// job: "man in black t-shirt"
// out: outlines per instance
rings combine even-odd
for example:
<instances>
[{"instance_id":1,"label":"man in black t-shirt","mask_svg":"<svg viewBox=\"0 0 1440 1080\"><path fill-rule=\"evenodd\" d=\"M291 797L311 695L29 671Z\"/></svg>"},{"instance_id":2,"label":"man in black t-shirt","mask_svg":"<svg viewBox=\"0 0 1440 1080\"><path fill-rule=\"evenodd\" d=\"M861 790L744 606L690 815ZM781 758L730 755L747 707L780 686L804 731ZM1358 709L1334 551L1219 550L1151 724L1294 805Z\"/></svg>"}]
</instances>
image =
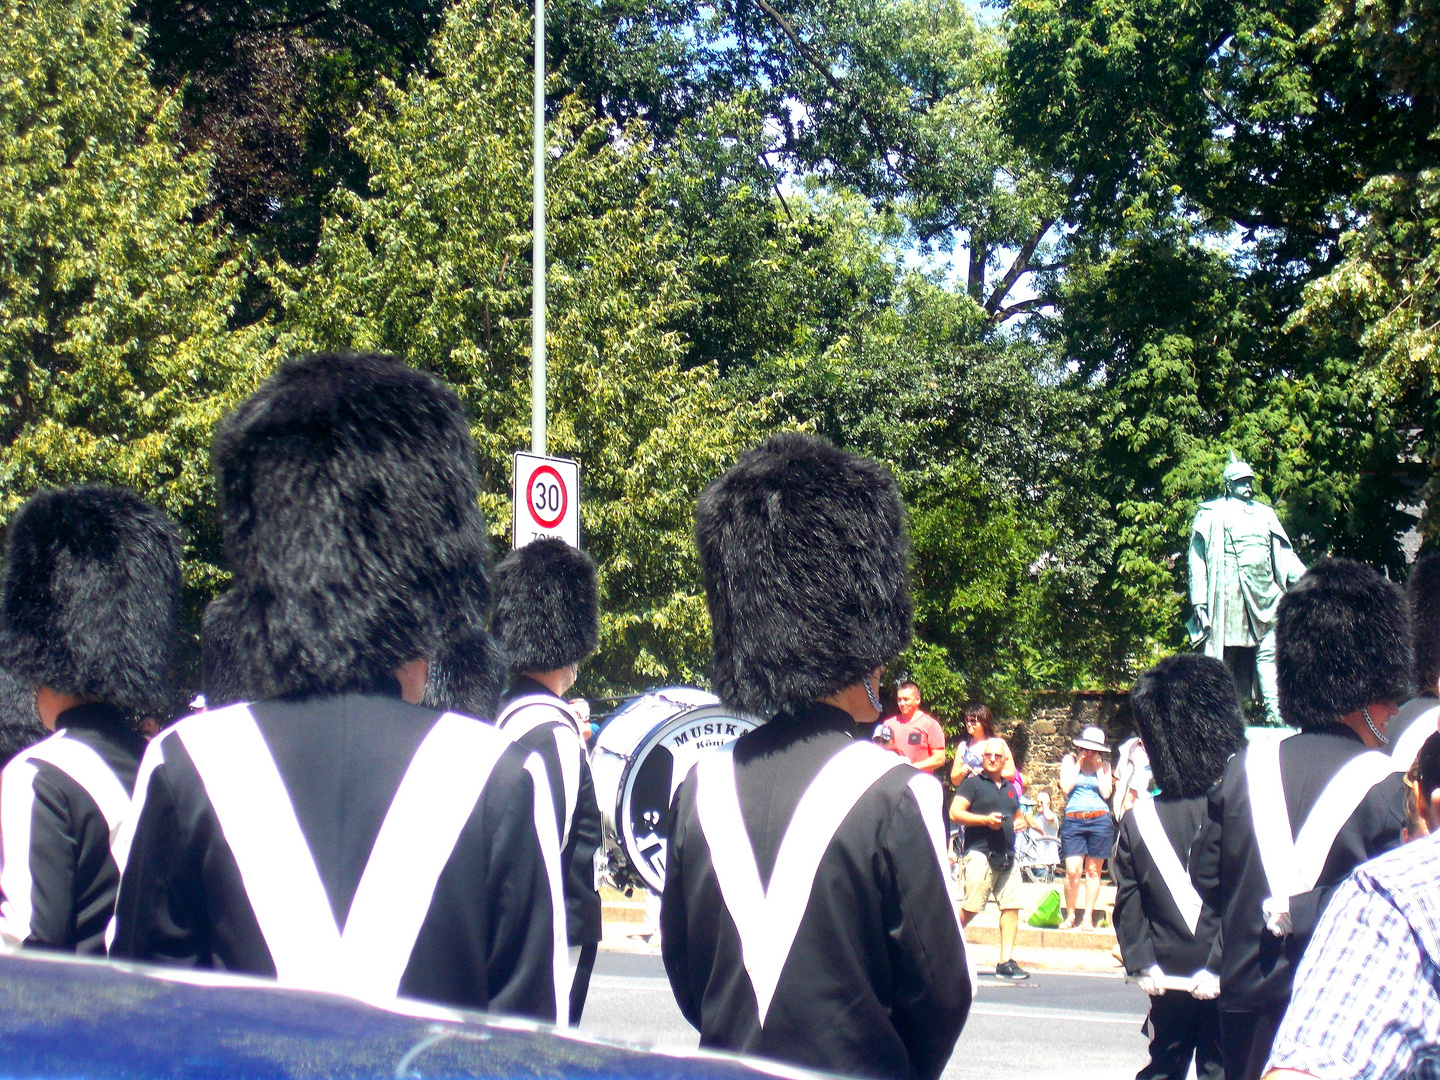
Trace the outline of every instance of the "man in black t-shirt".
<instances>
[{"instance_id":1,"label":"man in black t-shirt","mask_svg":"<svg viewBox=\"0 0 1440 1080\"><path fill-rule=\"evenodd\" d=\"M1019 922L1019 876L1014 869L1014 827L1020 813L1019 802L1012 785L1001 776L1007 755L1004 743L996 737L981 746L981 773L966 778L957 789L950 811L951 819L965 827L964 881L965 890L960 913L963 926L981 912L992 894L1000 908L1000 960L995 971L997 977L1020 980L1030 977L1011 957Z\"/></svg>"}]
</instances>

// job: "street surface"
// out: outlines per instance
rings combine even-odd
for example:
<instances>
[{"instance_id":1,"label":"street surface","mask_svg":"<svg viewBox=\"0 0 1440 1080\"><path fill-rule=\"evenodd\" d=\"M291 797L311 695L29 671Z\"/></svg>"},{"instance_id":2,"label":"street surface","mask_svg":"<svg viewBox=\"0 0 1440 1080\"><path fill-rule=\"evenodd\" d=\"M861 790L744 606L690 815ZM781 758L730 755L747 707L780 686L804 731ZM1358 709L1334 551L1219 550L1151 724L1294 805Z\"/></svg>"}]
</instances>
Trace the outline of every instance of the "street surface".
<instances>
[{"instance_id":1,"label":"street surface","mask_svg":"<svg viewBox=\"0 0 1440 1080\"><path fill-rule=\"evenodd\" d=\"M943 1080L1130 1080L1147 1059L1147 1040L1139 1031L1149 1004L1141 990L1114 977L1037 973L1023 983L1001 983L990 976L981 976L979 993ZM659 956L602 951L599 955L581 1027L596 1035L640 1043L682 1047L696 1047L699 1038L676 1008Z\"/></svg>"}]
</instances>

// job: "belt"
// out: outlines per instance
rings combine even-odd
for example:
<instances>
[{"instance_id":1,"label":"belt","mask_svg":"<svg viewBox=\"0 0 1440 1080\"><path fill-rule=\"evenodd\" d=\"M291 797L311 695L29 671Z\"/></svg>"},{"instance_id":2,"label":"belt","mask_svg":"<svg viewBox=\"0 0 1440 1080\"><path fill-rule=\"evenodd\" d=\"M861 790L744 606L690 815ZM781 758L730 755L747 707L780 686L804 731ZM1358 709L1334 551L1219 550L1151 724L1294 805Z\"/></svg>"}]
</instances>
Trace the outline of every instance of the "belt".
<instances>
[{"instance_id":1,"label":"belt","mask_svg":"<svg viewBox=\"0 0 1440 1080\"><path fill-rule=\"evenodd\" d=\"M1103 810L1099 811L1079 812L1067 812L1066 817L1080 819L1092 819L1107 815L1108 811Z\"/></svg>"}]
</instances>

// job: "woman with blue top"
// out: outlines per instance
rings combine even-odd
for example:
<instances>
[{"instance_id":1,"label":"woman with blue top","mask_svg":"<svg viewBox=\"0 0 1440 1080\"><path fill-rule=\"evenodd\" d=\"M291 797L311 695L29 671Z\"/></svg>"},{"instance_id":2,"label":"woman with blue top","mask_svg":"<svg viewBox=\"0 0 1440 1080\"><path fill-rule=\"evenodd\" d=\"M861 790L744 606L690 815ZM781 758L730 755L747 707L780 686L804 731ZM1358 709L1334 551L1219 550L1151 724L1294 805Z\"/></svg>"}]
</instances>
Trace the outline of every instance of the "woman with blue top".
<instances>
[{"instance_id":1,"label":"woman with blue top","mask_svg":"<svg viewBox=\"0 0 1440 1080\"><path fill-rule=\"evenodd\" d=\"M1086 903L1083 920L1078 920L1078 929L1089 931L1094 929L1093 912L1101 887L1100 875L1102 864L1111 855L1114 835L1108 802L1113 784L1104 732L1099 727L1087 727L1073 741L1080 755L1065 754L1060 767L1060 786L1066 797L1065 816L1060 828L1061 852L1066 874L1065 895L1067 918L1059 929L1077 928L1077 908L1082 870L1086 886Z\"/></svg>"}]
</instances>

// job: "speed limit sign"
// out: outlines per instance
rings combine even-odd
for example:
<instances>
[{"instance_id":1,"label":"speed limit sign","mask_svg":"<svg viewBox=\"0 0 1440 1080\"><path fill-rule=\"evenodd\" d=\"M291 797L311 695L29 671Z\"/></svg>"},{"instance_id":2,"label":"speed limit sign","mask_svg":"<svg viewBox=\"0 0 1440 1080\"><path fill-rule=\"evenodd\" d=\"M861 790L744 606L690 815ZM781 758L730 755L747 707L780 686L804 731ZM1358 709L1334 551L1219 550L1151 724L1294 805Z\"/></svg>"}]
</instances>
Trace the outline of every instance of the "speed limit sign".
<instances>
[{"instance_id":1,"label":"speed limit sign","mask_svg":"<svg viewBox=\"0 0 1440 1080\"><path fill-rule=\"evenodd\" d=\"M578 463L569 459L547 457L518 452L515 456L513 499L513 547L518 548L540 537L556 536L573 546L579 547L579 502Z\"/></svg>"}]
</instances>

